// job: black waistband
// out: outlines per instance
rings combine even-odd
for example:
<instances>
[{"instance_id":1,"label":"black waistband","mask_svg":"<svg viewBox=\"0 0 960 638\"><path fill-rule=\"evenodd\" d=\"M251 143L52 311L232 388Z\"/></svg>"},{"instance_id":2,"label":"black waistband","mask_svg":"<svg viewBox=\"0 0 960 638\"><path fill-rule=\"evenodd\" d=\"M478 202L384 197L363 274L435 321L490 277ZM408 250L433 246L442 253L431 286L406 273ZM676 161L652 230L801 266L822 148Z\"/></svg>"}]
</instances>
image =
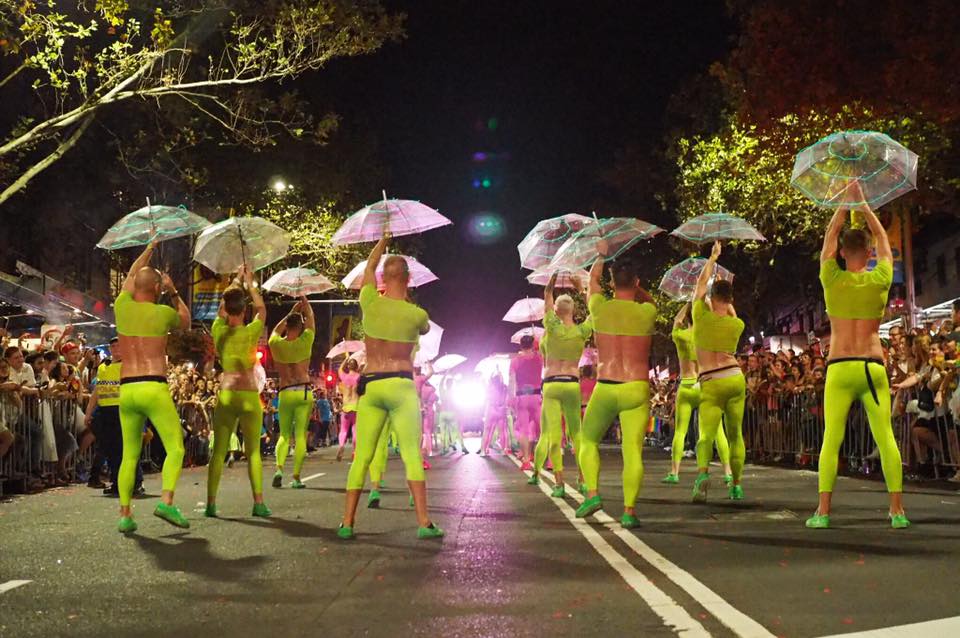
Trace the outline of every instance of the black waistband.
<instances>
[{"instance_id":1,"label":"black waistband","mask_svg":"<svg viewBox=\"0 0 960 638\"><path fill-rule=\"evenodd\" d=\"M627 382L622 381L618 381L606 379L598 379L597 383L601 384L614 385L620 385L625 383Z\"/></svg>"},{"instance_id":2,"label":"black waistband","mask_svg":"<svg viewBox=\"0 0 960 638\"><path fill-rule=\"evenodd\" d=\"M308 382L304 382L302 383L297 383L291 384L284 386L279 389L278 393L293 388L303 387L303 399L307 400L312 392L312 385Z\"/></svg>"},{"instance_id":3,"label":"black waistband","mask_svg":"<svg viewBox=\"0 0 960 638\"><path fill-rule=\"evenodd\" d=\"M869 390L876 404L880 405L879 397L869 370L869 365L873 363L885 368L884 363L881 359L870 357L841 357L827 361L827 367L834 363L849 362L864 362L864 371Z\"/></svg>"},{"instance_id":4,"label":"black waistband","mask_svg":"<svg viewBox=\"0 0 960 638\"><path fill-rule=\"evenodd\" d=\"M700 372L698 376L698 381L700 381L704 376L723 371L730 370L736 368L740 368L739 364L732 364L722 367L713 369L706 371Z\"/></svg>"},{"instance_id":5,"label":"black waistband","mask_svg":"<svg viewBox=\"0 0 960 638\"><path fill-rule=\"evenodd\" d=\"M538 387L524 387L526 388L521 388L516 391L516 396L522 396L541 395L542 389Z\"/></svg>"},{"instance_id":6,"label":"black waistband","mask_svg":"<svg viewBox=\"0 0 960 638\"><path fill-rule=\"evenodd\" d=\"M160 375L147 375L143 376L138 376L122 378L120 382L121 385L144 382L150 382L167 383L167 377Z\"/></svg>"},{"instance_id":7,"label":"black waistband","mask_svg":"<svg viewBox=\"0 0 960 638\"><path fill-rule=\"evenodd\" d=\"M401 378L413 380L413 372L408 372L398 371L396 372L383 372L362 374L359 378L357 385L357 391L358 397L364 395L367 384L382 380L394 378Z\"/></svg>"},{"instance_id":8,"label":"black waistband","mask_svg":"<svg viewBox=\"0 0 960 638\"><path fill-rule=\"evenodd\" d=\"M579 377L572 375L552 375L543 379L543 384L554 382L574 382L579 383Z\"/></svg>"}]
</instances>

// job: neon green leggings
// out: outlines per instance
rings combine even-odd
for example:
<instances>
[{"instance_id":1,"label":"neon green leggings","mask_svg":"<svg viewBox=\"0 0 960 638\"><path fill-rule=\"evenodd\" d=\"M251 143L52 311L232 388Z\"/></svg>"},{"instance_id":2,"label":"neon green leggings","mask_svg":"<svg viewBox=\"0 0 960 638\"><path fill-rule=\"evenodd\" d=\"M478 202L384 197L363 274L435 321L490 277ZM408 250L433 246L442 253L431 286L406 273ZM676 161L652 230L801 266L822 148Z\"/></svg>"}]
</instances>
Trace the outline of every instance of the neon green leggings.
<instances>
[{"instance_id":1,"label":"neon green leggings","mask_svg":"<svg viewBox=\"0 0 960 638\"><path fill-rule=\"evenodd\" d=\"M237 430L238 421L244 438L243 446L248 466L248 473L253 496L262 494L262 463L260 451L260 436L263 419L263 412L258 391L228 390L219 390L218 401L213 417L214 443L208 466L208 484L207 495L208 503L215 501L231 436Z\"/></svg>"},{"instance_id":2,"label":"neon green leggings","mask_svg":"<svg viewBox=\"0 0 960 638\"><path fill-rule=\"evenodd\" d=\"M701 382L701 402L699 408L699 438L697 444L697 459L699 468L707 468L713 457L713 449L715 441L720 449L719 439L723 430L721 423L725 428L729 451L729 462L734 482L739 484L742 474L746 451L742 433L746 386L743 374L739 372L731 376L715 379L709 379Z\"/></svg>"},{"instance_id":3,"label":"neon green leggings","mask_svg":"<svg viewBox=\"0 0 960 638\"><path fill-rule=\"evenodd\" d=\"M649 383L645 381L635 381L616 384L599 382L590 399L584 416L580 437L579 463L588 491L597 491L600 471L599 443L619 414L622 437L621 450L624 464L622 476L625 507L633 507L639 493L643 477L642 450L645 432L649 418Z\"/></svg>"},{"instance_id":4,"label":"neon green leggings","mask_svg":"<svg viewBox=\"0 0 960 638\"><path fill-rule=\"evenodd\" d=\"M819 492L832 492L836 481L838 458L845 432L848 413L854 400L860 400L866 412L871 432L879 450L882 469L888 492L895 493L902 492L903 471L900 452L892 429L890 391L887 377L884 367L878 363L859 361L843 361L828 364L825 384L824 405L825 433L818 466ZM876 394L876 400L870 389L866 374L870 375Z\"/></svg>"},{"instance_id":5,"label":"neon green leggings","mask_svg":"<svg viewBox=\"0 0 960 638\"><path fill-rule=\"evenodd\" d=\"M309 423L309 419L313 406L312 393L308 392L304 398L305 391L301 388L284 390L279 393L279 403L278 407L280 432L276 445L276 460L277 468L282 470L289 450L289 440L292 433L295 438L295 450L293 476L299 478L307 450L306 434Z\"/></svg>"},{"instance_id":6,"label":"neon green leggings","mask_svg":"<svg viewBox=\"0 0 960 638\"><path fill-rule=\"evenodd\" d=\"M580 450L580 432L581 428L580 407L581 397L579 381L555 381L542 384L541 434L535 450L535 469L539 473L549 455L554 471L563 471L562 426L562 420L566 421L569 438L573 441L576 451Z\"/></svg>"},{"instance_id":7,"label":"neon green leggings","mask_svg":"<svg viewBox=\"0 0 960 638\"><path fill-rule=\"evenodd\" d=\"M462 448L464 446L462 435L460 431L459 424L455 413L450 411L441 411L437 416L437 422L441 437L441 447L445 452L448 447L454 447L458 440Z\"/></svg>"},{"instance_id":8,"label":"neon green leggings","mask_svg":"<svg viewBox=\"0 0 960 638\"><path fill-rule=\"evenodd\" d=\"M682 379L677 391L675 409L675 430L672 445L672 461L679 466L684 450L684 444L691 419L693 411L699 407L701 402L701 396L700 387L695 378ZM723 426L717 430L716 441L716 447L721 461L724 465L728 465L730 461L730 455L728 443Z\"/></svg>"},{"instance_id":9,"label":"neon green leggings","mask_svg":"<svg viewBox=\"0 0 960 638\"><path fill-rule=\"evenodd\" d=\"M121 384L119 410L123 443L123 455L118 477L118 492L121 506L127 506L131 503L137 465L140 461L144 423L148 418L156 430L167 454L162 469L162 490L173 492L182 469L184 452L183 437L179 415L171 397L167 382L144 381L134 383Z\"/></svg>"},{"instance_id":10,"label":"neon green leggings","mask_svg":"<svg viewBox=\"0 0 960 638\"><path fill-rule=\"evenodd\" d=\"M387 467L388 457L388 446L390 439L396 436L393 430L391 420L388 418L382 430L378 440L375 453L369 469L369 474L371 482L374 486L378 486Z\"/></svg>"},{"instance_id":11,"label":"neon green leggings","mask_svg":"<svg viewBox=\"0 0 960 638\"><path fill-rule=\"evenodd\" d=\"M418 394L413 380L405 378L388 378L369 382L358 404L356 432L357 441L355 458L349 470L346 488L351 491L363 489L364 480L375 454L377 444L389 418L396 433L408 481L424 481L425 477L420 449L420 407Z\"/></svg>"}]
</instances>

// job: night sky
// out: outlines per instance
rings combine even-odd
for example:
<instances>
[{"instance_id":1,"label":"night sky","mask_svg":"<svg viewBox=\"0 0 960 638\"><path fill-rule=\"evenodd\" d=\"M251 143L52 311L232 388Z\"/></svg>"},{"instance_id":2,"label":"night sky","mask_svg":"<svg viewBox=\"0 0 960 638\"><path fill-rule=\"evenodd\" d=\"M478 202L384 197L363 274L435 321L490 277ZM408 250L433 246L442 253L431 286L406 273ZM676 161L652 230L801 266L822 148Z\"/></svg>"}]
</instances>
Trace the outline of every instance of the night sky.
<instances>
[{"instance_id":1,"label":"night sky","mask_svg":"<svg viewBox=\"0 0 960 638\"><path fill-rule=\"evenodd\" d=\"M387 7L408 13L407 40L368 57L337 62L310 81L312 91L333 93L336 108L345 120L360 122L376 132L391 177L384 186L391 197L418 199L434 207L454 221L454 226L424 234L423 260L441 279L417 292L419 301L446 330L442 352L456 352L476 358L494 351L510 351L509 336L520 327L500 320L515 298L542 295L542 289L527 285L515 246L538 220L568 212L589 213L602 197L598 173L613 162L615 152L626 144L655 145L662 136L663 113L669 96L682 81L723 57L730 44L731 26L721 2L490 2L440 1L386 2ZM483 214L503 219L503 235L495 239L479 237L470 227ZM646 217L643 210L599 210L598 215ZM486 161L475 161L474 153L487 153Z\"/></svg>"}]
</instances>

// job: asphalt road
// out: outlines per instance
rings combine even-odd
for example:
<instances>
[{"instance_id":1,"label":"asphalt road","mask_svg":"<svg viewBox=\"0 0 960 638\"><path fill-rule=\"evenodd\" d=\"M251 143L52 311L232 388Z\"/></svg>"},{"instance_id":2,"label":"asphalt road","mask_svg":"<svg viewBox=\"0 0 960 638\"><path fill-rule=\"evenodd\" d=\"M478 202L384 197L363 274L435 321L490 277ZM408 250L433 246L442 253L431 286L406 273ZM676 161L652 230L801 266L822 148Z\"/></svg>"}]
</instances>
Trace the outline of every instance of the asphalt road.
<instances>
[{"instance_id":1,"label":"asphalt road","mask_svg":"<svg viewBox=\"0 0 960 638\"><path fill-rule=\"evenodd\" d=\"M401 461L391 457L382 509L368 510L361 504L355 542L340 541L334 534L342 512L347 463L337 463L330 452L313 454L305 468L307 490L270 489L271 459L266 459L266 498L275 515L269 519L253 519L244 463L225 470L219 501L221 520L203 519L206 468L184 470L176 498L193 525L181 531L150 515L159 493L159 475L147 476L148 499L134 502L140 531L126 538L115 531L117 502L85 487L66 488L0 502L0 636L268 636L671 636L960 636L960 608L960 495L945 490L909 487L904 500L915 527L895 532L885 522L886 499L881 482L841 479L835 499L834 530L810 531L802 523L815 505L816 479L812 473L748 466L743 503L726 502L717 476L708 505L689 503L689 489L695 470L687 460L679 487L659 484L668 464L664 454L646 451L647 476L638 511L643 526L628 532L620 529L619 453L612 449L603 451L602 486L608 517L575 521L573 495L560 502L532 486L510 458L455 455L436 459L427 477L433 518L448 532L442 541L417 541L415 517L408 506ZM931 621L938 623L881 634L873 630Z\"/></svg>"}]
</instances>

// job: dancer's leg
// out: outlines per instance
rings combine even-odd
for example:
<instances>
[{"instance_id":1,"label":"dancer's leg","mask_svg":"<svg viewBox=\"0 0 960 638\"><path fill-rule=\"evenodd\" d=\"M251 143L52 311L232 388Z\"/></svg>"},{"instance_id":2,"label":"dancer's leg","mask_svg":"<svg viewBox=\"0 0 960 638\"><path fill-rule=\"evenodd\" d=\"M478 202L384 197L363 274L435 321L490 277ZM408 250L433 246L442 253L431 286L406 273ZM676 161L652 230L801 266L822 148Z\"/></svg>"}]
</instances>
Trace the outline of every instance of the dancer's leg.
<instances>
[{"instance_id":1,"label":"dancer's leg","mask_svg":"<svg viewBox=\"0 0 960 638\"><path fill-rule=\"evenodd\" d=\"M282 473L289 450L289 446L290 438L293 433L295 406L289 391L283 391L280 393L278 410L279 416L279 427L280 431L277 440L275 448L276 462L276 469L277 475L274 480L276 482L279 477L282 481ZM299 436L297 442L299 445Z\"/></svg>"},{"instance_id":2,"label":"dancer's leg","mask_svg":"<svg viewBox=\"0 0 960 638\"><path fill-rule=\"evenodd\" d=\"M853 402L859 394L859 378L863 378L863 365L859 362L841 362L827 366L824 396L824 412L825 432L818 463L819 508L817 513L822 516L829 516L833 489L836 481L839 452L845 435L847 415Z\"/></svg>"},{"instance_id":3,"label":"dancer's leg","mask_svg":"<svg viewBox=\"0 0 960 638\"><path fill-rule=\"evenodd\" d=\"M207 504L207 516L215 515L216 499L221 478L226 454L230 439L230 433L237 427L238 410L233 400L236 393L228 390L221 390L218 395L218 404L214 411L213 419L214 447L208 466Z\"/></svg>"},{"instance_id":4,"label":"dancer's leg","mask_svg":"<svg viewBox=\"0 0 960 638\"><path fill-rule=\"evenodd\" d=\"M674 433L671 452L672 459L671 476L678 477L680 465L683 455L686 437L693 412L700 400L700 391L699 386L694 379L683 379L678 387L675 402L675 412Z\"/></svg>"},{"instance_id":5,"label":"dancer's leg","mask_svg":"<svg viewBox=\"0 0 960 638\"><path fill-rule=\"evenodd\" d=\"M291 391L298 395L293 411L293 428L295 439L295 445L293 475L294 481L299 481L301 477L301 472L307 453L307 447L306 434L309 424L309 418L313 407L311 398L304 399L301 391Z\"/></svg>"},{"instance_id":6,"label":"dancer's leg","mask_svg":"<svg viewBox=\"0 0 960 638\"><path fill-rule=\"evenodd\" d=\"M624 464L622 474L625 514L629 516L635 516L635 504L642 485L643 474L642 453L645 434L649 419L649 383L645 381L637 381L619 386L621 408L626 408L619 413L622 437L621 450Z\"/></svg>"},{"instance_id":7,"label":"dancer's leg","mask_svg":"<svg viewBox=\"0 0 960 638\"><path fill-rule=\"evenodd\" d=\"M870 363L865 374L870 373L877 399L868 389L859 396L866 412L871 432L879 450L884 478L890 498L889 512L894 515L903 515L902 492L903 469L900 452L892 429L889 383L884 367L875 363Z\"/></svg>"}]
</instances>

